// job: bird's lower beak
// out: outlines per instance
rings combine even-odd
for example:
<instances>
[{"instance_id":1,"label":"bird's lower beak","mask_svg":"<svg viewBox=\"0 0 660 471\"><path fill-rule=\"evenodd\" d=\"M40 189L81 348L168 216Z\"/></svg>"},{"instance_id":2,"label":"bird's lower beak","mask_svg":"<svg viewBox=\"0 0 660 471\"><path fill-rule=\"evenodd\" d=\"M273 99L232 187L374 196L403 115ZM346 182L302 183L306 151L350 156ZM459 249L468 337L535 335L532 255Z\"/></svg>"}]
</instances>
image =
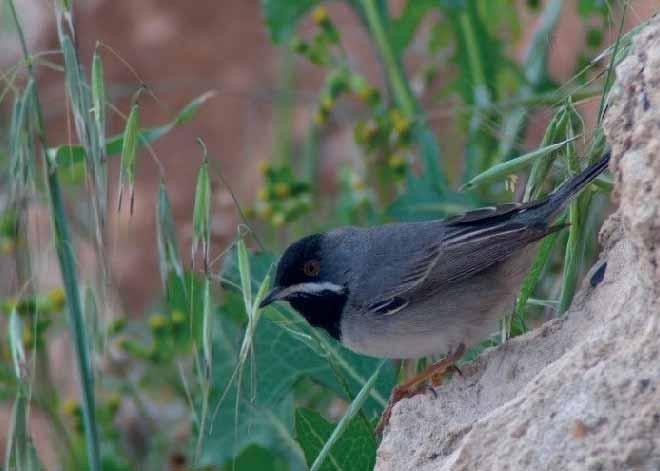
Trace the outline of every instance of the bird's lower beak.
<instances>
[{"instance_id":1,"label":"bird's lower beak","mask_svg":"<svg viewBox=\"0 0 660 471\"><path fill-rule=\"evenodd\" d=\"M259 308L263 308L278 300L282 299L283 289L279 287L274 287L268 294L261 302L259 305Z\"/></svg>"}]
</instances>

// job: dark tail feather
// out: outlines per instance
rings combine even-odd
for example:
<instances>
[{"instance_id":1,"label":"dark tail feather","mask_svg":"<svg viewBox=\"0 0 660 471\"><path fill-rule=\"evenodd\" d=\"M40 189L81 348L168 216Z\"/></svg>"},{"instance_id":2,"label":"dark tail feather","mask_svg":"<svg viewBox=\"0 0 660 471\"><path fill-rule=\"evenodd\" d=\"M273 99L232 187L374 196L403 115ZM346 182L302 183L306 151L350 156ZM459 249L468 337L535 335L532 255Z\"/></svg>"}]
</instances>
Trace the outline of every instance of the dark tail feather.
<instances>
[{"instance_id":1,"label":"dark tail feather","mask_svg":"<svg viewBox=\"0 0 660 471\"><path fill-rule=\"evenodd\" d=\"M599 161L593 164L579 174L573 177L562 185L548 197L546 206L552 216L548 219L551 219L561 211L573 197L579 193L582 189L592 181L607 168L610 160L610 151L608 151Z\"/></svg>"}]
</instances>

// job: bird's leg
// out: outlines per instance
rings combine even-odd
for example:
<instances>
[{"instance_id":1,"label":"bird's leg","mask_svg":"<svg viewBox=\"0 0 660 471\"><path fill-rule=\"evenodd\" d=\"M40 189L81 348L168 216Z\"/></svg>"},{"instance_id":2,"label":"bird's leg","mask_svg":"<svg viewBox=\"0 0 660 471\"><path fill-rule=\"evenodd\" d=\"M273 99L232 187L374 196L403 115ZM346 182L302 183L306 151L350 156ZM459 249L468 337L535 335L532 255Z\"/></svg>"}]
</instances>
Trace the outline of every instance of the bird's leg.
<instances>
[{"instance_id":1,"label":"bird's leg","mask_svg":"<svg viewBox=\"0 0 660 471\"><path fill-rule=\"evenodd\" d=\"M455 364L465 352L465 346L461 343L456 350L445 357L429 366L426 370L400 385L396 386L392 392L390 398L375 430L376 436L381 436L384 428L388 425L393 406L402 399L412 397L425 391L426 384L430 381L435 388L440 385L448 373L452 371L457 371L461 374Z\"/></svg>"}]
</instances>

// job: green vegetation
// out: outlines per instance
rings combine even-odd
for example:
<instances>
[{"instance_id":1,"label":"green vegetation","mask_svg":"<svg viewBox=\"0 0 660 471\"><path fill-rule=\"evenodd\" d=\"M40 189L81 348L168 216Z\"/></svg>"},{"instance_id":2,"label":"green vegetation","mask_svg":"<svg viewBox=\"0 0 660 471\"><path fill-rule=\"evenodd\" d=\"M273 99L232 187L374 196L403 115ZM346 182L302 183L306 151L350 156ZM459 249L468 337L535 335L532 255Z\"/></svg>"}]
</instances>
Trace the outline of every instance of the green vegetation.
<instances>
[{"instance_id":1,"label":"green vegetation","mask_svg":"<svg viewBox=\"0 0 660 471\"><path fill-rule=\"evenodd\" d=\"M634 31L622 34L628 2L579 1L577 10L587 33L571 80L560 85L548 75L548 57L562 4L561 0L527 1L524 13L510 0L409 0L395 17L384 0L345 0L370 39L381 68L377 82L352 62L344 32L321 0L262 0L262 10L271 40L282 49L291 75L291 56L325 72L304 146L293 152L290 102L278 102L276 113L281 116L271 161L262 163L263 185L256 194L254 208L237 206L242 222L234 242L221 254L211 252L213 181L225 182L201 138L189 148L200 160L194 201L192 259L204 261L189 267L182 257L163 167L157 198L155 235L163 291L143 320L128 320L109 309L108 212L133 213L138 159L146 150L157 160L149 144L191 120L213 93L201 94L162 127L143 128L139 104L150 91L141 83L124 114L109 102L103 64L110 49L100 43L92 58L81 57L75 46L72 4L66 0L55 2L59 48L56 58L28 50L22 33L20 4L8 0L9 12L23 49L23 59L4 74L2 100L11 113L0 151L0 249L6 260L14 259L20 289L0 302L0 325L6 341L0 342L0 399L13 406L3 469L42 470L28 426L32 409L37 409L55 431L57 457L62 469L120 470L167 469L167 462L182 463L180 469L291 470L370 470L375 460L374 425L400 375L401 364L356 355L311 326L283 305L257 309L270 283L272 267L284 245L301 235L343 224L367 224L446 217L481 205L539 196L602 155L606 146L600 125L615 65L625 57ZM545 238L512 312L502 324L502 331L468 353L466 362L487 346L494 345L568 309L581 277L597 253L596 236L612 183L602 176L566 211L570 229ZM33 287L30 259L37 249L27 241L28 206L37 202L48 208L63 288L42 294ZM56 144L47 140L38 69L53 66L63 70L68 103L78 144ZM330 126L351 127L355 143L355 160L336 169L336 192L321 191L319 143ZM74 349L80 401L65 401L52 379L48 345L66 327ZM118 425L119 410L129 402L144 423L173 412L178 425L191 429L183 442L164 428L151 428L142 454L126 446L128 431ZM81 279L74 247L77 237L87 237L101 262L95 279ZM522 145L532 116L542 111L552 117L537 148ZM108 204L108 161L119 159L117 204ZM534 16L536 25L520 62L514 56L523 40L521 16ZM87 231L73 238L71 200L82 207ZM600 103L595 128L587 128L579 104ZM107 114L121 115L126 125L121 135L107 136ZM414 42L424 61L419 68L404 67L404 60ZM619 32L611 45L604 45L607 31ZM122 357L118 370L101 365L116 359ZM351 106L350 118L339 117L343 106ZM299 33L302 20L310 23L305 34ZM282 85L295 93L288 78ZM440 112L443 125L434 126Z\"/></svg>"}]
</instances>

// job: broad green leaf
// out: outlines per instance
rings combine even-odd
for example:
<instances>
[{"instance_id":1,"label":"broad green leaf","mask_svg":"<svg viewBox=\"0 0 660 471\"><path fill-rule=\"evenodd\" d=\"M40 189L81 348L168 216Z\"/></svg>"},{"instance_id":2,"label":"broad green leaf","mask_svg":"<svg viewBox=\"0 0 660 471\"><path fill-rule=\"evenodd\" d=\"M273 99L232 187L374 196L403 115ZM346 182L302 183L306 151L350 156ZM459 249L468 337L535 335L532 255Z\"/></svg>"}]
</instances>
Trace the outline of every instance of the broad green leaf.
<instances>
[{"instance_id":1,"label":"broad green leaf","mask_svg":"<svg viewBox=\"0 0 660 471\"><path fill-rule=\"evenodd\" d=\"M219 324L213 347L214 354L212 402L212 409L223 392L228 391L209 428L210 437L205 440L202 462L220 464L240 453L243 448L255 442L279 453L286 449L285 455L300 466L303 456L292 437L293 411L290 405L292 388L305 377L327 387L329 394L335 393L348 400L356 396L379 365L380 361L352 353L333 340L313 328L299 316L283 306L270 307L264 310L252 338L253 355L247 357L240 383L236 380L227 391L227 385L233 376L240 351L238 347L242 332L237 330L235 321L246 321L244 301L230 291L217 319ZM365 400L364 409L368 416L375 417L381 412L394 384L395 371L388 361ZM258 303L266 284L262 281L272 266L274 259L268 254L249 255L252 290L262 289L252 302L253 306ZM237 250L234 250L224 268L224 284L231 290L239 291L241 286ZM341 374L349 389L349 398L336 376L335 369ZM240 391L238 409L234 407L237 391Z\"/></svg>"},{"instance_id":2,"label":"broad green leaf","mask_svg":"<svg viewBox=\"0 0 660 471\"><path fill-rule=\"evenodd\" d=\"M322 465L316 469L324 471L371 471L375 465L376 451L376 444L372 431L359 416L349 422L342 435L334 444L327 455ZM310 468L321 451L332 435L336 425L328 421L315 411L303 409L297 409L295 418L296 438L304 452L307 463Z\"/></svg>"},{"instance_id":3,"label":"broad green leaf","mask_svg":"<svg viewBox=\"0 0 660 471\"><path fill-rule=\"evenodd\" d=\"M294 31L298 23L302 18L311 8L320 3L320 0L262 0L261 2L264 18L270 34L271 40L276 43L280 43L289 38Z\"/></svg>"},{"instance_id":4,"label":"broad green leaf","mask_svg":"<svg viewBox=\"0 0 660 471\"><path fill-rule=\"evenodd\" d=\"M234 471L289 471L290 469L285 460L279 455L270 450L258 445L249 445L232 463L226 463L222 469Z\"/></svg>"},{"instance_id":5,"label":"broad green leaf","mask_svg":"<svg viewBox=\"0 0 660 471\"><path fill-rule=\"evenodd\" d=\"M277 401L264 401L261 395L268 392L262 389L269 386L262 379L262 362L257 360L254 377L259 383L255 385L251 384L252 375L246 375L241 384L232 384L220 408L207 429L208 436L204 441L200 464L218 466L238 456L249 446L258 445L287 458L288 462L299 469L304 459L293 437L293 396L288 392L283 396L279 396ZM221 315L217 319L214 343L214 361L212 371L213 388L211 398L217 399L224 390L226 383L233 374L239 353L236 343L241 334L238 328ZM254 387L257 396L250 394Z\"/></svg>"},{"instance_id":6,"label":"broad green leaf","mask_svg":"<svg viewBox=\"0 0 660 471\"><path fill-rule=\"evenodd\" d=\"M335 446L338 446L347 433L351 422L362 407L370 391L374 385L386 360L382 360L379 365L351 403L345 413L323 445L323 446L311 465L311 471L317 471L323 468L328 459L332 457L331 461L332 469L340 463L333 458L338 455L334 450ZM350 443L352 448L362 448L360 438L367 441L367 446L372 445L373 448L365 449L358 451L354 456L350 456L350 469L362 469L369 470L373 465L376 444L373 435L373 430L364 422L362 417L361 422L367 433L362 432L359 436L350 437ZM352 454L350 451L340 452L341 457L345 459Z\"/></svg>"},{"instance_id":7,"label":"broad green leaf","mask_svg":"<svg viewBox=\"0 0 660 471\"><path fill-rule=\"evenodd\" d=\"M439 0L407 0L404 8L400 16L391 20L391 31L390 33L392 45L396 54L400 56L403 52L410 44L421 22L430 9L439 7Z\"/></svg>"},{"instance_id":8,"label":"broad green leaf","mask_svg":"<svg viewBox=\"0 0 660 471\"><path fill-rule=\"evenodd\" d=\"M202 104L215 95L215 92L206 92L185 106L172 121L166 124L155 128L143 129L139 130L139 145L144 145L156 141L176 127L185 124L191 120ZM86 155L84 148L79 145L63 145L56 147L52 147L48 149L48 155L51 161L55 162L59 166L64 167L75 164L84 160ZM105 149L105 155L109 157L115 156L121 154L124 143L124 133L108 138Z\"/></svg>"}]
</instances>

